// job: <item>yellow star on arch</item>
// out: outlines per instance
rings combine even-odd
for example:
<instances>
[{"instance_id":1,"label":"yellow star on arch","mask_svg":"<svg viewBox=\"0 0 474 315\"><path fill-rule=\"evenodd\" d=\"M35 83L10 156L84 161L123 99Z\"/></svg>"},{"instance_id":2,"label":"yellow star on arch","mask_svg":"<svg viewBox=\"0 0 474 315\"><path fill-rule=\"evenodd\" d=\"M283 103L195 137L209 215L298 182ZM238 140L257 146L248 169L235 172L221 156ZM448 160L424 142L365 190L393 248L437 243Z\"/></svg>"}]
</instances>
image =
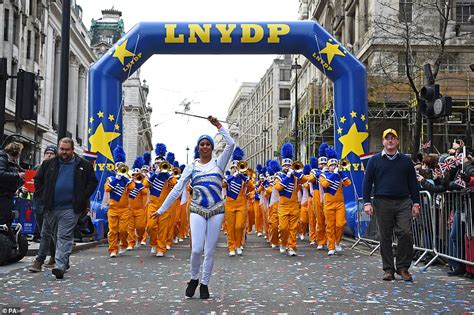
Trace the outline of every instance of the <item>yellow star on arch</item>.
<instances>
[{"instance_id":1,"label":"yellow star on arch","mask_svg":"<svg viewBox=\"0 0 474 315\"><path fill-rule=\"evenodd\" d=\"M91 124L94 122L94 118L92 117L91 118L90 116L89 121Z\"/></svg>"},{"instance_id":2,"label":"yellow star on arch","mask_svg":"<svg viewBox=\"0 0 474 315\"><path fill-rule=\"evenodd\" d=\"M346 119L343 115L340 119L341 124L342 123L345 123Z\"/></svg>"},{"instance_id":3,"label":"yellow star on arch","mask_svg":"<svg viewBox=\"0 0 474 315\"><path fill-rule=\"evenodd\" d=\"M96 152L100 153L109 160L113 162L114 161L112 153L110 147L110 142L120 136L120 133L114 132L107 132L105 131L102 123L100 123L96 130L94 134L89 137L89 141L91 145L90 152Z\"/></svg>"},{"instance_id":4,"label":"yellow star on arch","mask_svg":"<svg viewBox=\"0 0 474 315\"><path fill-rule=\"evenodd\" d=\"M330 65L334 56L337 55L344 56L345 58L345 54L341 51L339 49L339 44L332 44L328 42L327 44L326 42L326 47L320 51L320 54L324 54L323 53L327 55L328 63Z\"/></svg>"},{"instance_id":5,"label":"yellow star on arch","mask_svg":"<svg viewBox=\"0 0 474 315\"><path fill-rule=\"evenodd\" d=\"M110 122L111 120L111 123L114 119L114 115L113 114L109 114L108 118Z\"/></svg>"},{"instance_id":6,"label":"yellow star on arch","mask_svg":"<svg viewBox=\"0 0 474 315\"><path fill-rule=\"evenodd\" d=\"M364 114L362 114L360 118L361 118L362 121L366 121L364 120L366 119Z\"/></svg>"},{"instance_id":7,"label":"yellow star on arch","mask_svg":"<svg viewBox=\"0 0 474 315\"><path fill-rule=\"evenodd\" d=\"M362 144L368 137L368 132L359 132L355 123L353 123L351 127L347 133L339 138L339 140L343 145L342 151L341 158L345 158L351 151L358 156L364 154L364 150Z\"/></svg>"},{"instance_id":8,"label":"yellow star on arch","mask_svg":"<svg viewBox=\"0 0 474 315\"><path fill-rule=\"evenodd\" d=\"M342 134L343 129L340 127L337 129L338 134Z\"/></svg>"},{"instance_id":9,"label":"yellow star on arch","mask_svg":"<svg viewBox=\"0 0 474 315\"><path fill-rule=\"evenodd\" d=\"M114 128L115 130L119 130L119 128L120 128L118 124L115 124Z\"/></svg>"},{"instance_id":10,"label":"yellow star on arch","mask_svg":"<svg viewBox=\"0 0 474 315\"><path fill-rule=\"evenodd\" d=\"M101 111L100 110L97 114L97 115L99 118L103 118L104 117L104 113Z\"/></svg>"},{"instance_id":11,"label":"yellow star on arch","mask_svg":"<svg viewBox=\"0 0 474 315\"><path fill-rule=\"evenodd\" d=\"M121 44L117 46L114 52L113 57L114 57L118 58L122 65L124 65L124 61L125 57L132 57L136 55L126 49L126 46L128 42L128 38L121 43Z\"/></svg>"},{"instance_id":12,"label":"yellow star on arch","mask_svg":"<svg viewBox=\"0 0 474 315\"><path fill-rule=\"evenodd\" d=\"M357 113L354 111L353 110L350 114L352 118L353 118L357 117Z\"/></svg>"}]
</instances>

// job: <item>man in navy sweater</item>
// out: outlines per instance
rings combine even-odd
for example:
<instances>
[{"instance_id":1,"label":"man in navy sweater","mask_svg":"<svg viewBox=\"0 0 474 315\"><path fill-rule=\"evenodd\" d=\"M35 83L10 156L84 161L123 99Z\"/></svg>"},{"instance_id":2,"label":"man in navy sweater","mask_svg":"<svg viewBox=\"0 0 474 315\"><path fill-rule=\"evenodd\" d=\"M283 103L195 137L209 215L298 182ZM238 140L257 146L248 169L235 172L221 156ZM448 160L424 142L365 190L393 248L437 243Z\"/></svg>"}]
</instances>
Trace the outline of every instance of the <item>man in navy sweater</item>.
<instances>
[{"instance_id":1,"label":"man in navy sweater","mask_svg":"<svg viewBox=\"0 0 474 315\"><path fill-rule=\"evenodd\" d=\"M412 277L408 270L413 258L413 240L411 224L412 217L418 216L420 207L419 202L419 188L416 177L416 173L411 159L398 151L399 141L397 132L393 129L388 129L383 132L383 143L384 149L369 160L366 170L363 186L364 210L368 215L376 215L381 241L380 249L383 263L384 276L383 280L392 281L396 272L406 281L412 281ZM395 263L392 248L392 236L395 231L398 241L398 249ZM371 202L372 186L374 197Z\"/></svg>"}]
</instances>

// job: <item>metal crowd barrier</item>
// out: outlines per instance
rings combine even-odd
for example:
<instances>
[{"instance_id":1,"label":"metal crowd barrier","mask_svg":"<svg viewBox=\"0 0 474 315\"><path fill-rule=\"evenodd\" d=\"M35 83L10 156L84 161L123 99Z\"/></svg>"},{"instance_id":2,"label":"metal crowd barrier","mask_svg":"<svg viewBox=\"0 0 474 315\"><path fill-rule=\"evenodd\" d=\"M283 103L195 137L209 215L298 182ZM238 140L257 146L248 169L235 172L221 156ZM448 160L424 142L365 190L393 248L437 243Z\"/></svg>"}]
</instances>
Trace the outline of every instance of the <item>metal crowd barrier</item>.
<instances>
[{"instance_id":1,"label":"metal crowd barrier","mask_svg":"<svg viewBox=\"0 0 474 315\"><path fill-rule=\"evenodd\" d=\"M420 253L419 258L415 261L414 265L416 265L425 258L428 253L433 257L424 267L425 271L434 262L441 257L462 263L470 266L474 266L474 261L473 253L466 250L466 242L471 242L469 249L474 245L474 241L471 240L474 236L472 200L473 191L449 191L432 195L426 191L420 191L420 215L412 220L412 229L414 245L413 248ZM356 241L351 247L351 249L362 243L371 250L369 255L373 255L378 250L380 246L378 227L375 216L369 216L363 212L363 201L361 197L358 201L358 218L356 236ZM397 241L395 235L393 237L393 244L396 245Z\"/></svg>"}]
</instances>

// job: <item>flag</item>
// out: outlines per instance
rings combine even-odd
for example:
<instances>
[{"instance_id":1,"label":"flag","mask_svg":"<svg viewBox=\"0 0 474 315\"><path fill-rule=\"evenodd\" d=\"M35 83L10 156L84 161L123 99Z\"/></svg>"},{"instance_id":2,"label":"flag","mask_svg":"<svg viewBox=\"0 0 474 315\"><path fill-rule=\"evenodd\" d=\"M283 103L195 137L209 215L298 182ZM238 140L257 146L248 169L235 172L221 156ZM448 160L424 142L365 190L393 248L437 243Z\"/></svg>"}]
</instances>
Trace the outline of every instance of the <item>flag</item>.
<instances>
[{"instance_id":1,"label":"flag","mask_svg":"<svg viewBox=\"0 0 474 315\"><path fill-rule=\"evenodd\" d=\"M360 155L360 160L363 161L369 160L374 154L374 152L370 152Z\"/></svg>"},{"instance_id":2,"label":"flag","mask_svg":"<svg viewBox=\"0 0 474 315\"><path fill-rule=\"evenodd\" d=\"M456 166L458 165L462 165L464 157L463 153L461 153L455 157L454 160Z\"/></svg>"},{"instance_id":3,"label":"flag","mask_svg":"<svg viewBox=\"0 0 474 315\"><path fill-rule=\"evenodd\" d=\"M421 145L422 150L423 149L427 149L431 147L431 140L426 143Z\"/></svg>"},{"instance_id":4,"label":"flag","mask_svg":"<svg viewBox=\"0 0 474 315\"><path fill-rule=\"evenodd\" d=\"M458 172L455 178L455 183L460 186L464 188L466 188L466 184L462 178L461 175L461 171L458 171Z\"/></svg>"}]
</instances>

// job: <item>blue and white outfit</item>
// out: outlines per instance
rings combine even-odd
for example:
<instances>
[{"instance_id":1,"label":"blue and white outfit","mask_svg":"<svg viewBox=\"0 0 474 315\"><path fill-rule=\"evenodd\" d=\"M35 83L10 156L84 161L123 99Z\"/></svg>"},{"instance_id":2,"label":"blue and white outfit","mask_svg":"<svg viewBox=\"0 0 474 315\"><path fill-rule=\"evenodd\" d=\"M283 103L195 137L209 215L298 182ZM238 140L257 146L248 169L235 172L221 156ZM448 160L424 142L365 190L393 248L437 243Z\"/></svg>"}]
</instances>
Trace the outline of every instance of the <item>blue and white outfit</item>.
<instances>
[{"instance_id":1,"label":"blue and white outfit","mask_svg":"<svg viewBox=\"0 0 474 315\"><path fill-rule=\"evenodd\" d=\"M217 243L219 233L224 217L224 200L222 194L222 185L225 169L230 159L235 147L235 142L229 134L227 130L222 127L218 131L223 137L227 144L221 156L216 159L211 159L207 164L201 164L197 158L193 163L186 166L179 181L174 187L158 211L160 215L167 211L174 201L182 194L191 179L192 197L190 205L190 225L192 241L192 251L190 260L191 264L191 279L195 280L199 279L199 275L201 263L201 256L204 249L204 256L202 276L200 282L205 285L208 285L214 262L214 254Z\"/></svg>"}]
</instances>

